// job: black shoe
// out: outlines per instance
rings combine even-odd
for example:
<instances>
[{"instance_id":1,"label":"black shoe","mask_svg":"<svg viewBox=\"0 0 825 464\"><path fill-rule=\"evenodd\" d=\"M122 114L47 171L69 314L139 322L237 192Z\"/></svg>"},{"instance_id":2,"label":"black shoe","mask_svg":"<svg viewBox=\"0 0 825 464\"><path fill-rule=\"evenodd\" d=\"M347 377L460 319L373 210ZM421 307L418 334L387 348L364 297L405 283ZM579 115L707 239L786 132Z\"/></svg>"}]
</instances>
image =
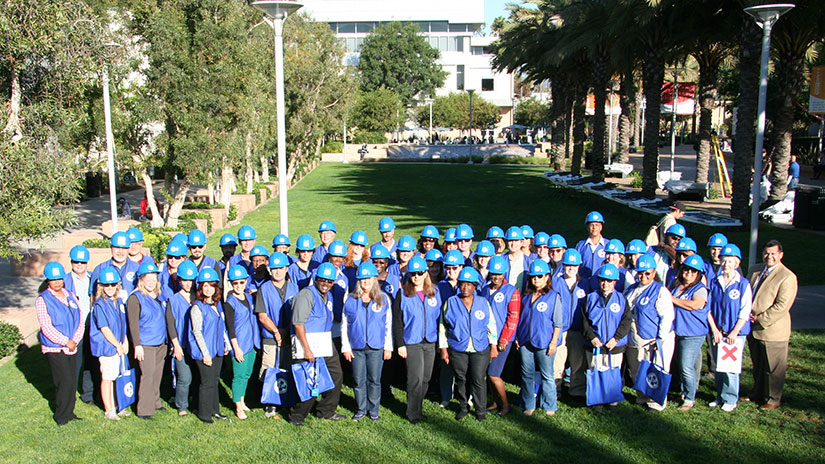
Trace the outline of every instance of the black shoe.
<instances>
[{"instance_id":1,"label":"black shoe","mask_svg":"<svg viewBox=\"0 0 825 464\"><path fill-rule=\"evenodd\" d=\"M69 420L74 421L82 421L83 419L79 417L75 416L74 416Z\"/></svg>"},{"instance_id":2,"label":"black shoe","mask_svg":"<svg viewBox=\"0 0 825 464\"><path fill-rule=\"evenodd\" d=\"M198 417L201 421L208 424L212 424L213 422L212 418L210 417L206 418Z\"/></svg>"},{"instance_id":3,"label":"black shoe","mask_svg":"<svg viewBox=\"0 0 825 464\"><path fill-rule=\"evenodd\" d=\"M217 419L224 420L228 419L226 418L228 417L219 413L217 413L212 416L213 417Z\"/></svg>"},{"instance_id":4,"label":"black shoe","mask_svg":"<svg viewBox=\"0 0 825 464\"><path fill-rule=\"evenodd\" d=\"M421 421L421 419L417 418L413 419L409 419L410 424L415 425L419 424Z\"/></svg>"},{"instance_id":5,"label":"black shoe","mask_svg":"<svg viewBox=\"0 0 825 464\"><path fill-rule=\"evenodd\" d=\"M455 418L456 420L460 420L465 417L469 414L469 411L467 410L460 410L456 413Z\"/></svg>"},{"instance_id":6,"label":"black shoe","mask_svg":"<svg viewBox=\"0 0 825 464\"><path fill-rule=\"evenodd\" d=\"M346 418L346 416L340 414L334 413L333 415L328 417L324 418L325 420L334 421L338 421L345 420Z\"/></svg>"},{"instance_id":7,"label":"black shoe","mask_svg":"<svg viewBox=\"0 0 825 464\"><path fill-rule=\"evenodd\" d=\"M165 406L161 406L154 409L157 411L164 410L167 408Z\"/></svg>"},{"instance_id":8,"label":"black shoe","mask_svg":"<svg viewBox=\"0 0 825 464\"><path fill-rule=\"evenodd\" d=\"M476 415L476 420L479 421L485 421L486 419L486 414L479 414L481 415Z\"/></svg>"},{"instance_id":9,"label":"black shoe","mask_svg":"<svg viewBox=\"0 0 825 464\"><path fill-rule=\"evenodd\" d=\"M94 400L92 399L87 399L89 400L83 399L81 399L82 402L88 405L94 405Z\"/></svg>"},{"instance_id":10,"label":"black shoe","mask_svg":"<svg viewBox=\"0 0 825 464\"><path fill-rule=\"evenodd\" d=\"M290 424L297 427L302 427L304 424L304 422L302 421L289 421Z\"/></svg>"},{"instance_id":11,"label":"black shoe","mask_svg":"<svg viewBox=\"0 0 825 464\"><path fill-rule=\"evenodd\" d=\"M153 420L153 416L145 416L137 415L137 417L143 420L148 420L146 421Z\"/></svg>"}]
</instances>

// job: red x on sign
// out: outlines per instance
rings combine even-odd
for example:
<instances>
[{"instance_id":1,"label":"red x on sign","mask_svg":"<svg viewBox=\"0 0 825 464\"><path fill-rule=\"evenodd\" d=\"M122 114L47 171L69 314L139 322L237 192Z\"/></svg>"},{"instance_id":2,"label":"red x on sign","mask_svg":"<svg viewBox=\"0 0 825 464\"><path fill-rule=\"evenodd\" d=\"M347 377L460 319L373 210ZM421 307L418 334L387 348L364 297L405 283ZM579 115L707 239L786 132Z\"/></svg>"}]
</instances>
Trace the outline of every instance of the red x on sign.
<instances>
[{"instance_id":1,"label":"red x on sign","mask_svg":"<svg viewBox=\"0 0 825 464\"><path fill-rule=\"evenodd\" d=\"M738 348L736 345L733 346L729 348L725 346L722 346L722 351L723 349L724 353L721 360L725 360L729 358L733 361L737 361L736 352Z\"/></svg>"}]
</instances>

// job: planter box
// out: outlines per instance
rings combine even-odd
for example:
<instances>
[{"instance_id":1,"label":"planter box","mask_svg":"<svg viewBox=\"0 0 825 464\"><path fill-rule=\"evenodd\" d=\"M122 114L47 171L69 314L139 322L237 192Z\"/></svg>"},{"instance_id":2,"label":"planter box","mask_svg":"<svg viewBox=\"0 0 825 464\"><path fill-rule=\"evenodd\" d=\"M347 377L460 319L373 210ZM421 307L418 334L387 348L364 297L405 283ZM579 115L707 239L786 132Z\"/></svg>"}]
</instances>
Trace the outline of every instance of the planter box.
<instances>
[{"instance_id":1,"label":"planter box","mask_svg":"<svg viewBox=\"0 0 825 464\"><path fill-rule=\"evenodd\" d=\"M261 188L259 189L260 195L260 203L262 204L266 202L268 200L269 196L269 189L267 188Z\"/></svg>"},{"instance_id":2,"label":"planter box","mask_svg":"<svg viewBox=\"0 0 825 464\"><path fill-rule=\"evenodd\" d=\"M230 203L236 205L238 212L239 217L241 217L247 213L255 209L256 205L255 200L255 194L233 194L230 198Z\"/></svg>"},{"instance_id":3,"label":"planter box","mask_svg":"<svg viewBox=\"0 0 825 464\"><path fill-rule=\"evenodd\" d=\"M85 241L91 239L98 239L105 238L99 232L87 231L78 231L68 234L64 234L61 238L61 248L68 250L77 245L81 245Z\"/></svg>"},{"instance_id":4,"label":"planter box","mask_svg":"<svg viewBox=\"0 0 825 464\"><path fill-rule=\"evenodd\" d=\"M54 248L50 249L38 250L33 249L27 250L21 258L11 260L11 275L33 277L42 277L44 268L47 263L51 261L56 261L63 265L66 272L70 272L71 268L71 264L68 253L70 252L68 248L59 249ZM89 273L99 264L111 258L111 252L109 248L89 248L90 260L88 264ZM150 248L144 247L142 251L144 255L150 255Z\"/></svg>"},{"instance_id":5,"label":"planter box","mask_svg":"<svg viewBox=\"0 0 825 464\"><path fill-rule=\"evenodd\" d=\"M124 232L131 227L136 227L140 223L137 221L125 219L119 219L117 223L118 227L118 231L122 231ZM105 237L111 237L115 231L113 229L113 225L111 220L107 220L101 225L101 229L102 233Z\"/></svg>"},{"instance_id":6,"label":"planter box","mask_svg":"<svg viewBox=\"0 0 825 464\"><path fill-rule=\"evenodd\" d=\"M196 210L194 211L204 211L209 213L211 215L213 231L222 229L226 227L227 221L227 214L225 210L221 208L216 209Z\"/></svg>"},{"instance_id":7,"label":"planter box","mask_svg":"<svg viewBox=\"0 0 825 464\"><path fill-rule=\"evenodd\" d=\"M192 219L197 229L202 231L203 233L207 235L209 234L208 225L208 220L204 219Z\"/></svg>"},{"instance_id":8,"label":"planter box","mask_svg":"<svg viewBox=\"0 0 825 464\"><path fill-rule=\"evenodd\" d=\"M273 183L269 184L265 184L270 192L270 197L274 197L278 195L279 187L277 183Z\"/></svg>"},{"instance_id":9,"label":"planter box","mask_svg":"<svg viewBox=\"0 0 825 464\"><path fill-rule=\"evenodd\" d=\"M27 307L6 307L0 308L0 320L17 326L23 338L22 344L29 348L40 342L38 337L40 330L39 322L38 322L34 305Z\"/></svg>"}]
</instances>

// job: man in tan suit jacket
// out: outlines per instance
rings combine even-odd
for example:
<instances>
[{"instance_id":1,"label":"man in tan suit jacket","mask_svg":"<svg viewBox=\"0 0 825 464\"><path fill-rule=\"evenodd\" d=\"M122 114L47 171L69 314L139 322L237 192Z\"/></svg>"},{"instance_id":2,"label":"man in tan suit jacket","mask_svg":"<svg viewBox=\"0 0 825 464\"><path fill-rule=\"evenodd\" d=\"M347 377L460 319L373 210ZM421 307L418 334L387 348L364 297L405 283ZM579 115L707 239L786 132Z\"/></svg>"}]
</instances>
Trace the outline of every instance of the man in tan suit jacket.
<instances>
[{"instance_id":1,"label":"man in tan suit jacket","mask_svg":"<svg viewBox=\"0 0 825 464\"><path fill-rule=\"evenodd\" d=\"M748 394L748 399L762 403L761 409L776 409L780 405L786 372L791 325L790 309L797 295L797 276L782 264L783 252L781 243L775 240L770 240L763 249L763 264L755 266L748 271L748 279L753 287L753 304L751 318L752 330L748 338L748 344L753 364L754 389Z\"/></svg>"}]
</instances>

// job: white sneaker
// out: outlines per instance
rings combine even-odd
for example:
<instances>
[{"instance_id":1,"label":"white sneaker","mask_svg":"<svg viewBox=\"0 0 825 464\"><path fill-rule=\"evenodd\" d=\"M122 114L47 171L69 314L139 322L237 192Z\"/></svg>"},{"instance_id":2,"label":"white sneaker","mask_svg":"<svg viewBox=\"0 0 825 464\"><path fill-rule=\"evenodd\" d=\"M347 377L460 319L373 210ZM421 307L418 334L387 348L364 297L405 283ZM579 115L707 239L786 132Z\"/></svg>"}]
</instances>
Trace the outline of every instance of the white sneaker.
<instances>
[{"instance_id":1,"label":"white sneaker","mask_svg":"<svg viewBox=\"0 0 825 464\"><path fill-rule=\"evenodd\" d=\"M121 420L120 416L113 410L114 411L108 411L104 413L104 417L105 419L114 420Z\"/></svg>"},{"instance_id":2,"label":"white sneaker","mask_svg":"<svg viewBox=\"0 0 825 464\"><path fill-rule=\"evenodd\" d=\"M714 408L719 406L719 403L717 401L713 401L708 404L708 407Z\"/></svg>"},{"instance_id":3,"label":"white sneaker","mask_svg":"<svg viewBox=\"0 0 825 464\"><path fill-rule=\"evenodd\" d=\"M131 416L131 414L128 409L124 409L117 413L118 416L122 417L126 417Z\"/></svg>"},{"instance_id":4,"label":"white sneaker","mask_svg":"<svg viewBox=\"0 0 825 464\"><path fill-rule=\"evenodd\" d=\"M654 401L651 401L647 402L647 407L652 410L658 411L662 411L666 409L666 403L665 405L661 405L657 403Z\"/></svg>"},{"instance_id":5,"label":"white sneaker","mask_svg":"<svg viewBox=\"0 0 825 464\"><path fill-rule=\"evenodd\" d=\"M731 412L735 410L737 405L735 404L726 404L722 405L722 410L726 412Z\"/></svg>"}]
</instances>

